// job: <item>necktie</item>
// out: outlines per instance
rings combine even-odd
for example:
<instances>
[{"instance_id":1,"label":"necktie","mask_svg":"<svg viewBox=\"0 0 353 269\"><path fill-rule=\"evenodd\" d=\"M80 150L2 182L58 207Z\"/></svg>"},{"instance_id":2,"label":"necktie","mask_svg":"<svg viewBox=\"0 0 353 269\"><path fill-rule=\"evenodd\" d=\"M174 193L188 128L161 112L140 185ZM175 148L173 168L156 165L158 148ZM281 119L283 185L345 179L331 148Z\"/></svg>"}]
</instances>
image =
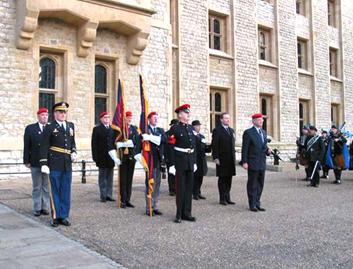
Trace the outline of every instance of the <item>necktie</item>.
<instances>
[{"instance_id":1,"label":"necktie","mask_svg":"<svg viewBox=\"0 0 353 269\"><path fill-rule=\"evenodd\" d=\"M262 142L264 142L263 134L262 133L260 128L258 131L258 132L261 138Z\"/></svg>"},{"instance_id":2,"label":"necktie","mask_svg":"<svg viewBox=\"0 0 353 269\"><path fill-rule=\"evenodd\" d=\"M229 127L227 127L227 131L229 135L231 135L231 131L230 131Z\"/></svg>"}]
</instances>

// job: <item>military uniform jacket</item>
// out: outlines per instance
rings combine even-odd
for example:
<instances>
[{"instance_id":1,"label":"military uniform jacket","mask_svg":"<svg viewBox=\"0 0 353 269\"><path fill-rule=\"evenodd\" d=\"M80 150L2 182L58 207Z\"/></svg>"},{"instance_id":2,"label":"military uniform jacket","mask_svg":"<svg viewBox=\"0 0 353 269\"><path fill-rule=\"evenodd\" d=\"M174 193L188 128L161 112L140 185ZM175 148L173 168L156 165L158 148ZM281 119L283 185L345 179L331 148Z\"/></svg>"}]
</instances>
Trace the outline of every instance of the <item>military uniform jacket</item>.
<instances>
[{"instance_id":1,"label":"military uniform jacket","mask_svg":"<svg viewBox=\"0 0 353 269\"><path fill-rule=\"evenodd\" d=\"M196 174L200 176L204 176L206 175L208 170L206 156L206 151L207 153L211 152L211 147L207 145L206 144L205 140L205 136L201 134L194 133L196 137L196 161L198 169L197 168Z\"/></svg>"},{"instance_id":2,"label":"military uniform jacket","mask_svg":"<svg viewBox=\"0 0 353 269\"><path fill-rule=\"evenodd\" d=\"M140 132L136 126L132 125L131 124L128 128L129 130L128 139L133 141L134 147L132 148L128 148L128 154L123 154L122 161L124 164L124 160L128 159L132 160L136 154L142 153L141 152L142 144L142 140ZM111 129L111 132L108 138L108 151L113 150L117 150L116 143L117 142L122 141L122 138L118 141L116 141L118 135L118 131ZM121 148L121 152L125 152L125 148Z\"/></svg>"},{"instance_id":3,"label":"military uniform jacket","mask_svg":"<svg viewBox=\"0 0 353 269\"><path fill-rule=\"evenodd\" d=\"M324 141L323 140L320 136L316 135L317 136L310 136L307 142L307 153L309 161L314 162L319 161L323 163L324 159L325 149Z\"/></svg>"},{"instance_id":4,"label":"military uniform jacket","mask_svg":"<svg viewBox=\"0 0 353 269\"><path fill-rule=\"evenodd\" d=\"M169 131L169 137L168 141L174 150L172 150L170 155L169 162L171 166L175 166L176 170L180 172L189 171L193 171L194 167L194 164L196 164L196 150L195 152L196 144L196 138L193 132L193 129L191 125L179 122L179 123L171 127ZM187 153L178 151L175 149L176 147L184 149L191 149L195 151L192 153Z\"/></svg>"},{"instance_id":5,"label":"military uniform jacket","mask_svg":"<svg viewBox=\"0 0 353 269\"><path fill-rule=\"evenodd\" d=\"M92 157L98 168L112 168L115 166L114 162L111 158L108 153L108 139L111 132L111 128L106 128L103 124L99 124L93 128L92 139L91 141Z\"/></svg>"},{"instance_id":6,"label":"military uniform jacket","mask_svg":"<svg viewBox=\"0 0 353 269\"><path fill-rule=\"evenodd\" d=\"M40 167L39 158L40 160L40 148L43 138L43 133L40 128L39 123L29 124L25 129L24 138L23 163L26 164L30 163L32 167Z\"/></svg>"},{"instance_id":7,"label":"military uniform jacket","mask_svg":"<svg viewBox=\"0 0 353 269\"><path fill-rule=\"evenodd\" d=\"M165 160L164 155L165 145L167 141L167 138L163 129L158 127L155 127L155 132L150 125L148 126L149 134L162 137L161 138L161 142L159 146L151 142L150 143L151 147L151 151L153 159L153 164L155 168L160 168L163 161L164 162Z\"/></svg>"},{"instance_id":8,"label":"military uniform jacket","mask_svg":"<svg viewBox=\"0 0 353 269\"><path fill-rule=\"evenodd\" d=\"M219 177L227 177L232 176L236 174L235 161L235 133L232 128L228 127L228 132L221 124L213 130L212 135L212 156L214 160L219 158L220 164L216 166L216 175Z\"/></svg>"},{"instance_id":9,"label":"military uniform jacket","mask_svg":"<svg viewBox=\"0 0 353 269\"><path fill-rule=\"evenodd\" d=\"M76 152L75 133L75 128L72 122L66 122L66 129L64 130L57 121L53 121L44 128L43 136L43 140L42 144L40 148L40 165L49 165L50 170L59 171L72 171L71 153ZM58 152L53 149L53 147L63 149L68 152L66 153Z\"/></svg>"},{"instance_id":10,"label":"military uniform jacket","mask_svg":"<svg viewBox=\"0 0 353 269\"><path fill-rule=\"evenodd\" d=\"M165 161L168 167L172 166L172 156L174 149L174 145L170 144L171 143L166 143L164 149L164 155ZM170 131L169 129L166 133L165 131L165 135L167 139L170 137Z\"/></svg>"}]
</instances>

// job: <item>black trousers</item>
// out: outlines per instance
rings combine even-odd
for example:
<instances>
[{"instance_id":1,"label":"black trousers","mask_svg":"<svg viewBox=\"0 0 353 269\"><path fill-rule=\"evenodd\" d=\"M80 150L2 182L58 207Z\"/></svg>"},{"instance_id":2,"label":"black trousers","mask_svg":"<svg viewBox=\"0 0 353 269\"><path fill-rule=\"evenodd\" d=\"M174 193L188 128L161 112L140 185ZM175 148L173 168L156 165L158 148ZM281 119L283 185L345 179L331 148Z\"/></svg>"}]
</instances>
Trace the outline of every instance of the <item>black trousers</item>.
<instances>
[{"instance_id":1,"label":"black trousers","mask_svg":"<svg viewBox=\"0 0 353 269\"><path fill-rule=\"evenodd\" d=\"M230 194L232 183L232 176L227 176L229 177L219 177L218 180L218 188L219 192L220 202L223 202L230 201Z\"/></svg>"},{"instance_id":2,"label":"black trousers","mask_svg":"<svg viewBox=\"0 0 353 269\"><path fill-rule=\"evenodd\" d=\"M193 171L178 171L177 169L176 174L175 180L176 192L176 204L177 208L176 217L178 218L187 217L191 216L192 202L193 180Z\"/></svg>"},{"instance_id":3,"label":"black trousers","mask_svg":"<svg viewBox=\"0 0 353 269\"><path fill-rule=\"evenodd\" d=\"M168 181L169 193L175 193L175 176L169 173L168 174ZM169 171L169 168L171 167L167 167L167 171Z\"/></svg>"},{"instance_id":4,"label":"black trousers","mask_svg":"<svg viewBox=\"0 0 353 269\"><path fill-rule=\"evenodd\" d=\"M193 195L194 197L198 197L201 193L201 188L203 180L203 175L200 173L194 173L194 177L193 190Z\"/></svg>"},{"instance_id":5,"label":"black trousers","mask_svg":"<svg viewBox=\"0 0 353 269\"><path fill-rule=\"evenodd\" d=\"M248 197L249 207L252 208L260 207L261 203L260 201L264 185L265 174L265 170L259 170L257 171L249 169L248 172L247 191Z\"/></svg>"},{"instance_id":6,"label":"black trousers","mask_svg":"<svg viewBox=\"0 0 353 269\"><path fill-rule=\"evenodd\" d=\"M136 161L134 159L130 159L126 158L127 159L124 159L121 165L119 170L120 174L120 187L121 203L124 204L130 202L132 189L132 184L135 166Z\"/></svg>"},{"instance_id":7,"label":"black trousers","mask_svg":"<svg viewBox=\"0 0 353 269\"><path fill-rule=\"evenodd\" d=\"M308 166L309 173L309 177L311 177L312 175L311 181L311 185L319 185L320 183L319 166L320 166L319 162L317 165L316 164L316 162L309 162L309 168ZM314 170L315 169L315 172Z\"/></svg>"},{"instance_id":8,"label":"black trousers","mask_svg":"<svg viewBox=\"0 0 353 269\"><path fill-rule=\"evenodd\" d=\"M305 171L307 180L309 180L310 176L311 176L310 171L308 166L306 169L305 167Z\"/></svg>"},{"instance_id":9,"label":"black trousers","mask_svg":"<svg viewBox=\"0 0 353 269\"><path fill-rule=\"evenodd\" d=\"M335 179L337 181L341 180L341 178L342 170L340 169L334 169Z\"/></svg>"}]
</instances>

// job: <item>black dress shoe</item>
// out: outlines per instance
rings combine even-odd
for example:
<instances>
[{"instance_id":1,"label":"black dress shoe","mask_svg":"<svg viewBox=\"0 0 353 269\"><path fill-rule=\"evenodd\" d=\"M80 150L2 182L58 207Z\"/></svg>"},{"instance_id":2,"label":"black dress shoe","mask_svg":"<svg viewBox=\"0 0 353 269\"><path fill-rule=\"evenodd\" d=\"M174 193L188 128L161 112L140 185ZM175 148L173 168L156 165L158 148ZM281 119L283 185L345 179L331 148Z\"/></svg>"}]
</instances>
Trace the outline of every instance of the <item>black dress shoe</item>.
<instances>
[{"instance_id":1,"label":"black dress shoe","mask_svg":"<svg viewBox=\"0 0 353 269\"><path fill-rule=\"evenodd\" d=\"M106 198L102 198L99 200L103 203L104 203L108 200Z\"/></svg>"},{"instance_id":2,"label":"black dress shoe","mask_svg":"<svg viewBox=\"0 0 353 269\"><path fill-rule=\"evenodd\" d=\"M155 216L155 214L153 210L152 212L152 216ZM145 215L150 216L150 213L148 212L145 213L147 214Z\"/></svg>"},{"instance_id":3,"label":"black dress shoe","mask_svg":"<svg viewBox=\"0 0 353 269\"><path fill-rule=\"evenodd\" d=\"M64 225L65 226L71 226L71 223L66 219L62 219L64 220L61 220L60 224Z\"/></svg>"},{"instance_id":4,"label":"black dress shoe","mask_svg":"<svg viewBox=\"0 0 353 269\"><path fill-rule=\"evenodd\" d=\"M196 221L196 218L191 216L185 216L181 218L183 219L182 220L194 222Z\"/></svg>"},{"instance_id":5,"label":"black dress shoe","mask_svg":"<svg viewBox=\"0 0 353 269\"><path fill-rule=\"evenodd\" d=\"M228 204L224 201L220 201L220 204L226 206Z\"/></svg>"},{"instance_id":6,"label":"black dress shoe","mask_svg":"<svg viewBox=\"0 0 353 269\"><path fill-rule=\"evenodd\" d=\"M169 196L175 196L177 194L174 192L169 192Z\"/></svg>"},{"instance_id":7,"label":"black dress shoe","mask_svg":"<svg viewBox=\"0 0 353 269\"><path fill-rule=\"evenodd\" d=\"M127 202L126 205L126 207L134 208L135 206L129 202Z\"/></svg>"},{"instance_id":8,"label":"black dress shoe","mask_svg":"<svg viewBox=\"0 0 353 269\"><path fill-rule=\"evenodd\" d=\"M43 215L49 215L49 211L44 209L43 209L39 212Z\"/></svg>"},{"instance_id":9,"label":"black dress shoe","mask_svg":"<svg viewBox=\"0 0 353 269\"><path fill-rule=\"evenodd\" d=\"M235 202L234 202L230 200L228 201L226 201L226 203L231 205L235 205Z\"/></svg>"},{"instance_id":10,"label":"black dress shoe","mask_svg":"<svg viewBox=\"0 0 353 269\"><path fill-rule=\"evenodd\" d=\"M60 222L56 219L52 219L54 220L50 220L50 225L53 227L58 227L59 223Z\"/></svg>"},{"instance_id":11,"label":"black dress shoe","mask_svg":"<svg viewBox=\"0 0 353 269\"><path fill-rule=\"evenodd\" d=\"M197 196L193 196L194 201L195 200L199 200L199 197Z\"/></svg>"},{"instance_id":12,"label":"black dress shoe","mask_svg":"<svg viewBox=\"0 0 353 269\"><path fill-rule=\"evenodd\" d=\"M182 218L176 217L174 221L176 223L181 223L182 222L181 219Z\"/></svg>"},{"instance_id":13,"label":"black dress shoe","mask_svg":"<svg viewBox=\"0 0 353 269\"><path fill-rule=\"evenodd\" d=\"M205 200L207 198L205 197L200 194L198 197L200 199Z\"/></svg>"},{"instance_id":14,"label":"black dress shoe","mask_svg":"<svg viewBox=\"0 0 353 269\"><path fill-rule=\"evenodd\" d=\"M156 215L162 215L162 212L157 209L155 210L153 210L153 214Z\"/></svg>"},{"instance_id":15,"label":"black dress shoe","mask_svg":"<svg viewBox=\"0 0 353 269\"><path fill-rule=\"evenodd\" d=\"M264 211L262 212L266 211L266 209L259 206L255 208L259 211Z\"/></svg>"},{"instance_id":16,"label":"black dress shoe","mask_svg":"<svg viewBox=\"0 0 353 269\"><path fill-rule=\"evenodd\" d=\"M126 208L128 206L124 203L121 203L120 208Z\"/></svg>"},{"instance_id":17,"label":"black dress shoe","mask_svg":"<svg viewBox=\"0 0 353 269\"><path fill-rule=\"evenodd\" d=\"M107 196L106 200L109 201L113 202L116 201L115 199L108 197Z\"/></svg>"},{"instance_id":18,"label":"black dress shoe","mask_svg":"<svg viewBox=\"0 0 353 269\"><path fill-rule=\"evenodd\" d=\"M306 186L308 187L315 187L317 185L313 184L311 184L311 183Z\"/></svg>"},{"instance_id":19,"label":"black dress shoe","mask_svg":"<svg viewBox=\"0 0 353 269\"><path fill-rule=\"evenodd\" d=\"M39 217L41 215L41 211L34 211L33 214L34 216Z\"/></svg>"},{"instance_id":20,"label":"black dress shoe","mask_svg":"<svg viewBox=\"0 0 353 269\"><path fill-rule=\"evenodd\" d=\"M250 208L250 211L254 212L258 212L258 209L256 208Z\"/></svg>"}]
</instances>

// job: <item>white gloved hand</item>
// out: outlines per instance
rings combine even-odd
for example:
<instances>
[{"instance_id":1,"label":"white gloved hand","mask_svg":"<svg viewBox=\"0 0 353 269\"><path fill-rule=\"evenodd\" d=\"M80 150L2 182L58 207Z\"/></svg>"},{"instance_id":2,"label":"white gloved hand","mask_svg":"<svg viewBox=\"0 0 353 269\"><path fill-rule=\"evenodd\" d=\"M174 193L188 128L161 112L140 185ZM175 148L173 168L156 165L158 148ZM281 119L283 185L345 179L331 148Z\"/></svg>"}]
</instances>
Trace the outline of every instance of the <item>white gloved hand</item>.
<instances>
[{"instance_id":1,"label":"white gloved hand","mask_svg":"<svg viewBox=\"0 0 353 269\"><path fill-rule=\"evenodd\" d=\"M171 166L169 169L168 173L175 176L176 175L176 171L175 166Z\"/></svg>"},{"instance_id":2,"label":"white gloved hand","mask_svg":"<svg viewBox=\"0 0 353 269\"><path fill-rule=\"evenodd\" d=\"M50 170L48 166L47 165L43 165L42 167L41 165L41 172L49 175L50 174Z\"/></svg>"},{"instance_id":3,"label":"white gloved hand","mask_svg":"<svg viewBox=\"0 0 353 269\"><path fill-rule=\"evenodd\" d=\"M118 167L121 163L120 159L117 157L117 151L115 150L110 150L108 153L111 158Z\"/></svg>"},{"instance_id":4,"label":"white gloved hand","mask_svg":"<svg viewBox=\"0 0 353 269\"><path fill-rule=\"evenodd\" d=\"M71 154L71 161L74 162L77 160L77 154L78 153L74 152L72 153Z\"/></svg>"},{"instance_id":5,"label":"white gloved hand","mask_svg":"<svg viewBox=\"0 0 353 269\"><path fill-rule=\"evenodd\" d=\"M142 165L142 155L140 152L138 155L137 153L134 157L134 159Z\"/></svg>"},{"instance_id":6,"label":"white gloved hand","mask_svg":"<svg viewBox=\"0 0 353 269\"><path fill-rule=\"evenodd\" d=\"M196 172L198 168L196 163L195 165L194 163L194 167L193 172Z\"/></svg>"},{"instance_id":7,"label":"white gloved hand","mask_svg":"<svg viewBox=\"0 0 353 269\"><path fill-rule=\"evenodd\" d=\"M153 135L145 134L147 133L143 134L142 133L143 141L150 141L151 140L151 136Z\"/></svg>"},{"instance_id":8,"label":"white gloved hand","mask_svg":"<svg viewBox=\"0 0 353 269\"><path fill-rule=\"evenodd\" d=\"M156 145L159 146L161 143L161 136L150 135L150 141Z\"/></svg>"},{"instance_id":9,"label":"white gloved hand","mask_svg":"<svg viewBox=\"0 0 353 269\"><path fill-rule=\"evenodd\" d=\"M117 142L117 148L124 148L122 147L126 148L125 147L129 148L133 148L134 146L134 144L132 140L128 140L124 142Z\"/></svg>"}]
</instances>

